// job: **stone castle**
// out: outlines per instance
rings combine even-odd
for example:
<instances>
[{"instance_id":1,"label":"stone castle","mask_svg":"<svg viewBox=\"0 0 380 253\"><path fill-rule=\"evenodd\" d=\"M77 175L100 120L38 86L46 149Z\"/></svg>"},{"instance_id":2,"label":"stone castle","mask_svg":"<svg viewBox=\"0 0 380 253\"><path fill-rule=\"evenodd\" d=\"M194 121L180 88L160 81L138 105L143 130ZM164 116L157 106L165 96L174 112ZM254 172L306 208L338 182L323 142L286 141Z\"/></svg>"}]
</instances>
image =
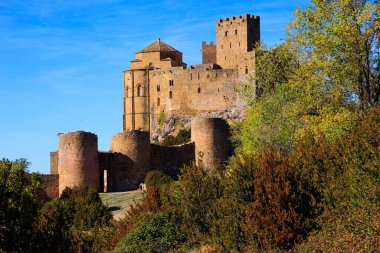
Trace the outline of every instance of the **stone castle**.
<instances>
[{"instance_id":1,"label":"stone castle","mask_svg":"<svg viewBox=\"0 0 380 253\"><path fill-rule=\"evenodd\" d=\"M110 151L102 152L98 150L97 136L92 133L80 131L59 135L58 151L50 153L50 175L43 175L43 187L48 197L55 197L66 187L90 185L101 191L124 191L136 189L143 182L148 171L153 169L160 170L174 178L178 175L181 167L202 158L205 168L211 169L227 159L233 150L229 140L229 129L226 119L237 119L241 117L242 103L236 90L241 82L246 82L249 74L254 71L254 47L256 42L260 40L260 17L246 14L241 16L219 19L216 24L216 43L202 43L202 63L188 67L182 60L183 54L159 39L144 49L136 53L135 59L131 61L130 69L124 72L123 132L112 137ZM151 143L152 138L175 131L175 127L190 127L191 124L191 142L183 145L165 147ZM170 126L163 130L165 124Z\"/></svg>"},{"instance_id":2,"label":"stone castle","mask_svg":"<svg viewBox=\"0 0 380 253\"><path fill-rule=\"evenodd\" d=\"M165 43L159 39L144 49L136 53L135 59L131 61L129 70L124 71L124 98L123 131L136 130L146 130L152 132L152 139L160 135L166 135L176 130L174 125L182 127L188 123L192 117L201 115L234 119L241 117L242 108L243 104L236 91L240 83L247 82L247 76L254 71L254 46L260 39L260 17L247 14L240 16L221 19L216 22L216 44L202 42L202 64L195 65L188 67L182 60L182 53ZM164 122L169 123L166 129L162 126Z\"/></svg>"}]
</instances>

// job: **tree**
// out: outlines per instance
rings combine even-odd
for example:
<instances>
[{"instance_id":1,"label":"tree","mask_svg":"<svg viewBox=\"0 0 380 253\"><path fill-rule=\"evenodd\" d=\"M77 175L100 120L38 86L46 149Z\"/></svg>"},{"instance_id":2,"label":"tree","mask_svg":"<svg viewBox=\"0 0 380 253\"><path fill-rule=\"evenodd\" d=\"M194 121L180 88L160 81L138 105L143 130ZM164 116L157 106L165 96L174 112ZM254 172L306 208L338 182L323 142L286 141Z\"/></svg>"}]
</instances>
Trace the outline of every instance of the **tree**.
<instances>
[{"instance_id":1,"label":"tree","mask_svg":"<svg viewBox=\"0 0 380 253\"><path fill-rule=\"evenodd\" d=\"M292 50L303 63L301 69L305 82L294 83L295 87L313 84L312 88L321 89L326 94L325 99L358 102L361 109L372 107L378 107L380 103L380 57L379 30L380 26L379 13L380 9L377 1L361 0L313 0L307 8L303 9L298 8L295 13L295 20L289 24L289 35L286 41L291 45Z\"/></svg>"},{"instance_id":2,"label":"tree","mask_svg":"<svg viewBox=\"0 0 380 253\"><path fill-rule=\"evenodd\" d=\"M87 186L73 189L67 188L62 192L60 197L44 204L40 212L38 224L38 231L40 231L40 241L43 242L39 251L52 252L95 252L104 251L105 247L110 246L107 240L111 239L111 222L112 216L108 208L102 204L100 197L95 189Z\"/></svg>"},{"instance_id":3,"label":"tree","mask_svg":"<svg viewBox=\"0 0 380 253\"><path fill-rule=\"evenodd\" d=\"M332 140L344 135L351 127L353 122L359 120L359 114L369 108L380 106L380 49L379 32L380 27L378 3L364 0L313 0L310 5L303 9L297 9L295 13L295 19L289 24L288 35L284 43L269 49L263 46L258 47L256 54L256 70L253 78L257 83L257 96L251 97L252 91L243 89L248 107L247 113L242 125L240 139L243 151L257 153L263 151L269 144L283 153L289 152L296 141L303 138L306 133L310 130L316 134L320 132L324 133L328 139Z\"/></svg>"},{"instance_id":4,"label":"tree","mask_svg":"<svg viewBox=\"0 0 380 253\"><path fill-rule=\"evenodd\" d=\"M38 212L41 205L40 194L40 187L41 177L37 174L29 175L27 169L30 163L23 159L12 161L4 159L0 161L0 247L0 251L11 252L30 252L35 241L34 223L38 218Z\"/></svg>"}]
</instances>

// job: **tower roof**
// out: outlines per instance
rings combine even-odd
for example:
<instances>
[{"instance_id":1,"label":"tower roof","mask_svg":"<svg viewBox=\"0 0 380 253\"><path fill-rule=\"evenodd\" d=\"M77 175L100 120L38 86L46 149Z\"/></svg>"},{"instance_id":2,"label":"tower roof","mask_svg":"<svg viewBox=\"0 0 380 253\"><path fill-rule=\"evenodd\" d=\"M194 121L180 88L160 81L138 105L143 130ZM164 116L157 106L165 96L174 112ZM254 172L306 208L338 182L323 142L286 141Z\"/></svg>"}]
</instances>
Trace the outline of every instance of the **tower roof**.
<instances>
[{"instance_id":1,"label":"tower roof","mask_svg":"<svg viewBox=\"0 0 380 253\"><path fill-rule=\"evenodd\" d=\"M137 53L155 52L172 52L170 51L180 52L167 44L163 42L159 39L157 39L157 40L147 47Z\"/></svg>"}]
</instances>

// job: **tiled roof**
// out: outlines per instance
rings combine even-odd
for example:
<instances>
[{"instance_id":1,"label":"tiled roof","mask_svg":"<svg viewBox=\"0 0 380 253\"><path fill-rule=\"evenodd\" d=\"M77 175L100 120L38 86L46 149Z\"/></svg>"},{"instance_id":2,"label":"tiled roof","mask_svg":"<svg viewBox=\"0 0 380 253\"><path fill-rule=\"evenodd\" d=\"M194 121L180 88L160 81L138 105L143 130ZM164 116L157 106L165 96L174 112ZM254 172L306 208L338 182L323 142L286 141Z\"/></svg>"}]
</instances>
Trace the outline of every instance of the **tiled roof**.
<instances>
[{"instance_id":1,"label":"tiled roof","mask_svg":"<svg viewBox=\"0 0 380 253\"><path fill-rule=\"evenodd\" d=\"M159 39L147 47L137 53L150 52L164 52L177 51L177 52L179 51L175 49L167 44L163 42Z\"/></svg>"}]
</instances>

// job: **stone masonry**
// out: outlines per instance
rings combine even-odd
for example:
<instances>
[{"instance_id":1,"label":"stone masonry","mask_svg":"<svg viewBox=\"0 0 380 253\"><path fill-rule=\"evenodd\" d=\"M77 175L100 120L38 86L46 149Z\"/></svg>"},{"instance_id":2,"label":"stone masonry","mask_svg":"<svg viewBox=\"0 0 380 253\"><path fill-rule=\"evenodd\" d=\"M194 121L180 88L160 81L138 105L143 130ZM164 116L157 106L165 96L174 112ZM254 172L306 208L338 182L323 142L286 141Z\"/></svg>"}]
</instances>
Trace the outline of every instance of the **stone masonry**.
<instances>
[{"instance_id":1,"label":"stone masonry","mask_svg":"<svg viewBox=\"0 0 380 253\"><path fill-rule=\"evenodd\" d=\"M260 39L260 17L246 14L241 16L220 19L216 23L216 44L202 42L202 64L195 65L188 67L182 60L182 53L159 39L144 49L136 53L135 59L131 61L131 65L129 70L124 71L124 102L123 131L136 130L146 130L151 132L151 138L162 137L179 129L177 128L190 127L189 123L194 116L198 115L219 117L236 120L241 119L243 110L242 101L237 93L240 83L247 82L248 77L254 70L254 51L255 45Z\"/></svg>"},{"instance_id":2,"label":"stone masonry","mask_svg":"<svg viewBox=\"0 0 380 253\"><path fill-rule=\"evenodd\" d=\"M58 151L50 152L50 175L43 175L43 188L46 192L46 197L51 198L60 194L65 187L93 186L100 191L124 191L137 189L149 170L160 170L174 178L178 176L180 168L202 159L205 169L213 169L228 159L232 152L229 128L226 119L240 120L242 116L242 102L237 92L240 82L246 82L248 75L254 71L255 43L260 40L260 17L247 14L240 16L221 19L216 22L216 43L202 43L202 63L188 67L182 60L182 53L163 42L159 39L144 49L136 53L129 70L124 71L124 91L123 132L112 137L110 151L98 151L98 139L96 134L80 131L60 135ZM183 127L191 127L191 142L178 146L164 147L151 143L151 139L172 133Z\"/></svg>"}]
</instances>

